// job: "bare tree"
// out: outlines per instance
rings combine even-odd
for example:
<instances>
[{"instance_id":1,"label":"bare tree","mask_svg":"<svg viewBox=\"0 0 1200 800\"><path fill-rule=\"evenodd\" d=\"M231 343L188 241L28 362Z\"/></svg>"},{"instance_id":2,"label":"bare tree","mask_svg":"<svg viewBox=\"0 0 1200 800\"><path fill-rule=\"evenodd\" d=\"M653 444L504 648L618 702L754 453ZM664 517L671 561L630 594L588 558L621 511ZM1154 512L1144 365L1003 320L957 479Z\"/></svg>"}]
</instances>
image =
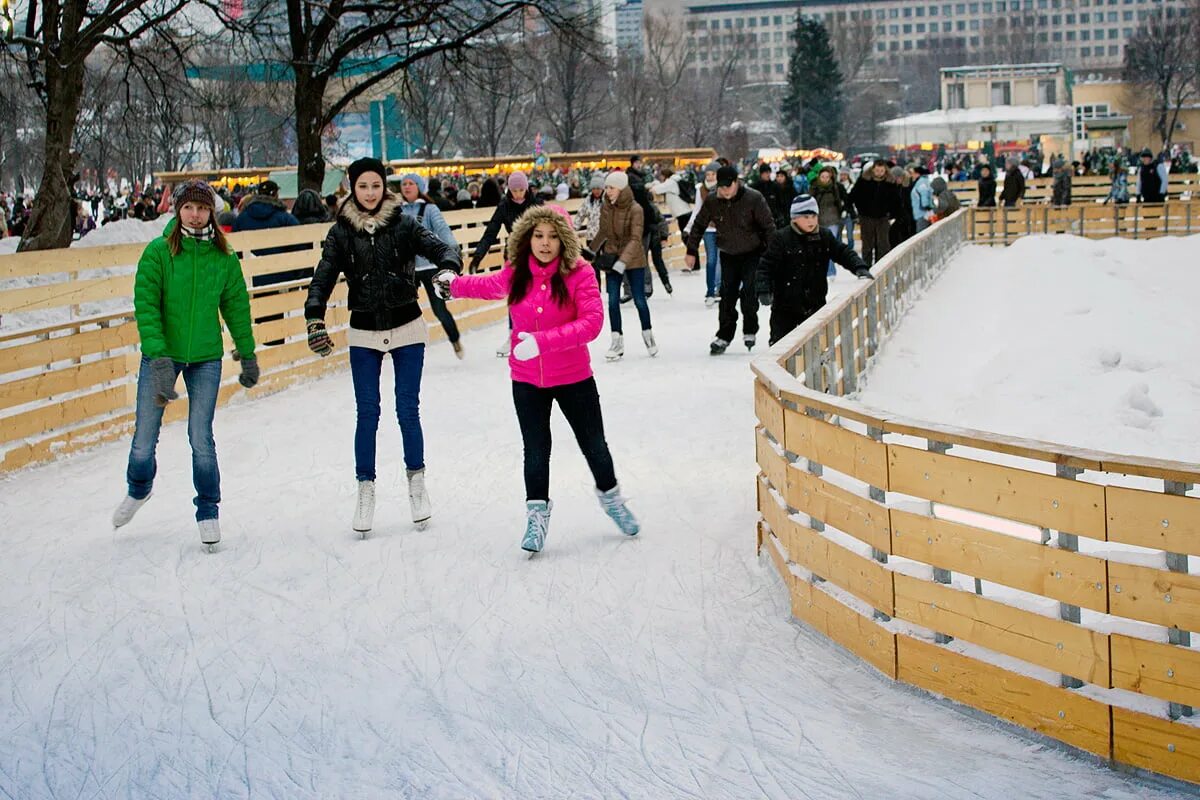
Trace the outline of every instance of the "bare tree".
<instances>
[{"instance_id":1,"label":"bare tree","mask_svg":"<svg viewBox=\"0 0 1200 800\"><path fill-rule=\"evenodd\" d=\"M1162 13L1155 13L1142 23L1125 46L1124 78L1133 86L1135 97L1140 98L1143 108L1154 120L1153 129L1160 137L1164 149L1169 150L1181 110L1200 96L1200 23L1194 14L1167 17L1163 8Z\"/></svg>"},{"instance_id":2,"label":"bare tree","mask_svg":"<svg viewBox=\"0 0 1200 800\"><path fill-rule=\"evenodd\" d=\"M450 73L443 57L439 56L416 61L405 73L400 88L400 102L407 117L420 135L421 149L427 158L438 158L454 130L456 111L454 95L451 88Z\"/></svg>"},{"instance_id":3,"label":"bare tree","mask_svg":"<svg viewBox=\"0 0 1200 800\"><path fill-rule=\"evenodd\" d=\"M875 47L876 35L875 22L863 12L862 18L831 22L829 29L830 43L833 48L836 59L847 84L851 84L859 79L865 66L873 58Z\"/></svg>"},{"instance_id":4,"label":"bare tree","mask_svg":"<svg viewBox=\"0 0 1200 800\"><path fill-rule=\"evenodd\" d=\"M538 70L535 92L541 110L560 151L573 152L580 148L588 132L588 127L601 118L610 101L610 73L600 43L582 29L560 29L552 29L538 38L532 50L538 54Z\"/></svg>"},{"instance_id":5,"label":"bare tree","mask_svg":"<svg viewBox=\"0 0 1200 800\"><path fill-rule=\"evenodd\" d=\"M467 53L454 84L456 105L459 109L460 122L455 129L455 140L467 153L491 156L508 154L512 143L528 138L532 124L532 78L527 70L528 60L519 39L493 39Z\"/></svg>"},{"instance_id":6,"label":"bare tree","mask_svg":"<svg viewBox=\"0 0 1200 800\"><path fill-rule=\"evenodd\" d=\"M168 24L186 4L187 0L47 0L28 5L24 31L11 37L9 46L19 48L30 83L42 102L45 125L42 178L28 227L19 247L24 251L68 246L72 237L71 212L71 183L77 167L77 155L72 149L72 141L79 114L87 58L101 45L124 50L149 31L166 28Z\"/></svg>"},{"instance_id":7,"label":"bare tree","mask_svg":"<svg viewBox=\"0 0 1200 800\"><path fill-rule=\"evenodd\" d=\"M695 62L691 62L692 67L681 81L678 93L680 103L677 118L683 139L692 147L711 146L729 121L737 118L740 110L738 96L733 87L739 83L739 67L741 51L737 48L721 51L722 60L712 64L708 72L694 68Z\"/></svg>"}]
</instances>

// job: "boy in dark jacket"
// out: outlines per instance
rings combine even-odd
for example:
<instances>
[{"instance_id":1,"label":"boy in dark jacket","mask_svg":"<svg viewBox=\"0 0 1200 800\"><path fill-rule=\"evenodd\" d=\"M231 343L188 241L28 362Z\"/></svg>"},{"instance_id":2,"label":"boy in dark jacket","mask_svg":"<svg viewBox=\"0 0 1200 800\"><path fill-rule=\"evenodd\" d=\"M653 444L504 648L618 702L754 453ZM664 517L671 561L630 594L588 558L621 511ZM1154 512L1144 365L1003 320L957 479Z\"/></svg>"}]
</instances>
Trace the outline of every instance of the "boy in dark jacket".
<instances>
[{"instance_id":1,"label":"boy in dark jacket","mask_svg":"<svg viewBox=\"0 0 1200 800\"><path fill-rule=\"evenodd\" d=\"M759 264L758 279L758 300L761 305L771 307L769 344L773 345L825 305L828 287L826 267L831 260L865 280L873 279L867 265L853 249L840 241L829 231L819 226L817 201L809 195L799 195L793 201L790 211L790 225L775 232Z\"/></svg>"}]
</instances>

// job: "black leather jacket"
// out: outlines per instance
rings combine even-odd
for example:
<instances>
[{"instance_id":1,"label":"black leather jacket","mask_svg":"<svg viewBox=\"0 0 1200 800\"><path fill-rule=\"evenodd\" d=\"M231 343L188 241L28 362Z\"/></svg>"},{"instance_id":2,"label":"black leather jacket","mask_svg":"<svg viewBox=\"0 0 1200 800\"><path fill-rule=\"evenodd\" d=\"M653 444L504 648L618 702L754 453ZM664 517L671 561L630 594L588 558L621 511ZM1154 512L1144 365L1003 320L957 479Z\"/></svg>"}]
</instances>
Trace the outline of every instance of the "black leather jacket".
<instances>
[{"instance_id":1,"label":"black leather jacket","mask_svg":"<svg viewBox=\"0 0 1200 800\"><path fill-rule=\"evenodd\" d=\"M324 319L328 300L341 274L345 274L349 286L348 301L351 312L350 326L362 330L389 330L417 319L421 314L417 301L419 280L415 272L415 255L422 255L439 268L462 272L462 262L459 253L421 225L415 217L402 214L400 200L388 192L375 215L365 214L350 197L344 202L324 242L322 256L310 285L305 306L306 319Z\"/></svg>"}]
</instances>

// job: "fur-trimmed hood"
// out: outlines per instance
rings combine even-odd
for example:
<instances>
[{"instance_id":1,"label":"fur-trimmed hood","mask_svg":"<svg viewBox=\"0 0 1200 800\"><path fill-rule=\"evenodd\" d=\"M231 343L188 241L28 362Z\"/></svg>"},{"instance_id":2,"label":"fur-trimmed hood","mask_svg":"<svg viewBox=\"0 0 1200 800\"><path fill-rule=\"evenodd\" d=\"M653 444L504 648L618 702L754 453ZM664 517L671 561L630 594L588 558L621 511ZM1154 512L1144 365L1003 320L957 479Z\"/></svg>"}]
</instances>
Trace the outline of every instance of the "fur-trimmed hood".
<instances>
[{"instance_id":1,"label":"fur-trimmed hood","mask_svg":"<svg viewBox=\"0 0 1200 800\"><path fill-rule=\"evenodd\" d=\"M356 230L371 233L389 224L393 218L400 214L402 207L402 201L398 196L386 190L378 210L375 214L368 214L362 211L355 202L352 194L348 195L342 202L338 211L338 218L343 219Z\"/></svg>"},{"instance_id":2,"label":"fur-trimmed hood","mask_svg":"<svg viewBox=\"0 0 1200 800\"><path fill-rule=\"evenodd\" d=\"M560 271L565 274L575 267L581 255L581 245L569 219L554 206L542 206L531 207L521 215L514 224L512 232L506 242L506 257L510 262L516 259L519 243L532 235L533 229L539 224L548 223L555 227L562 246L560 257Z\"/></svg>"}]
</instances>

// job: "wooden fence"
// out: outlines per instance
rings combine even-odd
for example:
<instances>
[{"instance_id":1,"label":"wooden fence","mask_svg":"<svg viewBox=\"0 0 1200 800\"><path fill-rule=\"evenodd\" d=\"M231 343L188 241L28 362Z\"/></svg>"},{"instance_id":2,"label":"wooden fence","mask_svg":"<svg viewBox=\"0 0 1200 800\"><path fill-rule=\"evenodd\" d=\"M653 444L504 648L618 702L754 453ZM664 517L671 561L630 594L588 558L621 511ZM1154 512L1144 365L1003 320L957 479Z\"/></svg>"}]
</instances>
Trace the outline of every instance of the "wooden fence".
<instances>
[{"instance_id":1,"label":"wooden fence","mask_svg":"<svg viewBox=\"0 0 1200 800\"><path fill-rule=\"evenodd\" d=\"M1024 236L1035 234L1072 234L1089 238L1108 238L1115 237L1139 239L1189 235L1200 232L1200 198L1189 201L1171 201L1161 204L1104 205L1092 203L1067 206L1024 205L1008 208L970 208L967 223L968 237L976 244L1007 245Z\"/></svg>"},{"instance_id":2,"label":"wooden fence","mask_svg":"<svg viewBox=\"0 0 1200 800\"><path fill-rule=\"evenodd\" d=\"M1200 465L1110 454L916 420L865 406L852 398L861 376L902 315L970 237L977 215L966 209L902 245L885 259L874 282L830 304L754 363L758 480L758 547L769 555L791 595L792 613L890 677L957 701L1121 765L1200 783L1200 731L1189 707L1200 704L1200 653L1190 647L1190 631L1200 631L1200 575L1189 573L1188 556L1200 556L1200 500L1185 494L1200 481Z\"/></svg>"},{"instance_id":3,"label":"wooden fence","mask_svg":"<svg viewBox=\"0 0 1200 800\"><path fill-rule=\"evenodd\" d=\"M1104 175L1072 177L1072 203L1079 204L1091 204L1108 197L1112 177ZM1185 194L1195 195L1200 186L1200 174L1170 174L1168 193L1169 198L1179 199ZM1024 203L1047 204L1051 201L1053 178L1045 177L1028 181L1024 199ZM976 181L956 181L947 183L964 205L974 205L978 199L978 185ZM1129 179L1129 189L1131 198L1136 195L1137 174L1130 174ZM1002 188L1001 181L997 188L997 199Z\"/></svg>"},{"instance_id":4,"label":"wooden fence","mask_svg":"<svg viewBox=\"0 0 1200 800\"><path fill-rule=\"evenodd\" d=\"M132 290L135 267L146 243L48 251L0 256L0 282L23 285L0 289L0 313L8 322L30 316L51 315L55 320L0 333L0 473L132 434L140 354L137 330L132 313ZM321 359L308 350L303 308L308 279L251 286L251 306L262 377L258 387L246 391L237 382L238 367L227 357L218 402L224 404L237 395L260 396L347 366L346 332L349 317L344 281L333 292L326 321L337 349L329 358ZM241 257L247 284L279 272L315 267L328 224L231 234L230 241ZM507 312L502 301L453 300L448 304L461 329L468 330L502 320ZM445 215L459 243L471 253L494 209L449 212ZM672 265L682 262L683 248L675 229L663 252ZM482 263L483 270L500 267L505 236L502 228L500 242ZM444 333L425 302L421 303L434 341L443 340ZM164 419L170 421L187 417L186 399L169 405ZM283 247L296 248L293 252L256 256L251 251ZM562 204L574 211L579 199Z\"/></svg>"}]
</instances>

